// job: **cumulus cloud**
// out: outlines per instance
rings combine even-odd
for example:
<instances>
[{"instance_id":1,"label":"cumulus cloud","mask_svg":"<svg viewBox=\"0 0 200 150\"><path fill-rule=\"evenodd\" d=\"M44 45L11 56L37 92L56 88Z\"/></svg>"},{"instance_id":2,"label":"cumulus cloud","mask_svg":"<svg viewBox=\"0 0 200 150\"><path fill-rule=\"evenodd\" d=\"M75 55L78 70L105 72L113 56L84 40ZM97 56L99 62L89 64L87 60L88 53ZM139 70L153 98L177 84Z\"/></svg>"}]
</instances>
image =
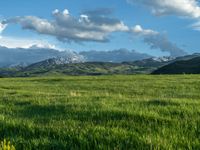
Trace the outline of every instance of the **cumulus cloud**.
<instances>
[{"instance_id":1,"label":"cumulus cloud","mask_svg":"<svg viewBox=\"0 0 200 150\"><path fill-rule=\"evenodd\" d=\"M7 24L14 23L19 24L21 25L23 29L27 29L32 30L40 34L51 35L56 37L60 40L66 42L72 42L70 41L81 42L89 41L104 42L109 41L108 37L111 33L115 32L124 31L128 31L129 29L122 21L106 16L103 14L93 15L88 12L86 12L78 17L77 18L72 16L66 8L63 12L62 10L62 12L57 9L52 12L52 14L54 19L50 21L48 20L33 16L16 17L9 19L3 21L2 24Z\"/></svg>"},{"instance_id":2,"label":"cumulus cloud","mask_svg":"<svg viewBox=\"0 0 200 150\"><path fill-rule=\"evenodd\" d=\"M181 17L196 18L200 18L200 7L198 1L199 0L127 0L128 2L136 4L141 4L151 9L152 13L159 16L166 15L176 15Z\"/></svg>"},{"instance_id":3,"label":"cumulus cloud","mask_svg":"<svg viewBox=\"0 0 200 150\"><path fill-rule=\"evenodd\" d=\"M148 29L144 29L139 25L137 25L131 29L131 32L135 35L141 36L146 44L148 44L151 48L152 49L158 49L164 52L169 52L171 56L175 57L180 56L186 55L187 54L184 50L180 48L174 43L169 40L167 36L163 34L153 30Z\"/></svg>"},{"instance_id":4,"label":"cumulus cloud","mask_svg":"<svg viewBox=\"0 0 200 150\"><path fill-rule=\"evenodd\" d=\"M141 36L154 35L159 33L150 29L144 29L139 25L137 25L135 26L129 30L131 31L131 32L137 35L141 35L139 36L143 35Z\"/></svg>"}]
</instances>

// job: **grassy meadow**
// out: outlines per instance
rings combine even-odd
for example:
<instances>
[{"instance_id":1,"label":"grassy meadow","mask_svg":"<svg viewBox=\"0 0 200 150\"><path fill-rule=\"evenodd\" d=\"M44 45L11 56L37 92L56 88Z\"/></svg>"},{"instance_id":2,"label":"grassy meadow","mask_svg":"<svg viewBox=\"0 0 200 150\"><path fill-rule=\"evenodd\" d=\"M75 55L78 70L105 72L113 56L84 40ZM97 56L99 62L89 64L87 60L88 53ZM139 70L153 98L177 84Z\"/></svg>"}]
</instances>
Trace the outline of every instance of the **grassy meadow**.
<instances>
[{"instance_id":1,"label":"grassy meadow","mask_svg":"<svg viewBox=\"0 0 200 150\"><path fill-rule=\"evenodd\" d=\"M84 76L80 77L76 76L45 77L25 78L0 78L0 142L5 139L10 140L17 150L27 150L32 149L47 150L52 149L59 150L66 149L75 150L100 149L112 150L153 149L200 149L200 75L158 76L144 75L124 76Z\"/></svg>"}]
</instances>

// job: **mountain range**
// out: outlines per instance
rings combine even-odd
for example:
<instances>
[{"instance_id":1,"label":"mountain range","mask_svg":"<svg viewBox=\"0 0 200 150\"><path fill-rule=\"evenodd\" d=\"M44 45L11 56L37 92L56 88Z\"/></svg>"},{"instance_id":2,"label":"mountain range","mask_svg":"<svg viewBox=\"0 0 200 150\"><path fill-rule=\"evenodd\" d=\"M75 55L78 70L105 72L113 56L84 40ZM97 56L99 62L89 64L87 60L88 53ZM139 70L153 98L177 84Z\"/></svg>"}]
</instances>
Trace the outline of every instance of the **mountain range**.
<instances>
[{"instance_id":1,"label":"mountain range","mask_svg":"<svg viewBox=\"0 0 200 150\"><path fill-rule=\"evenodd\" d=\"M126 61L132 61L141 60L153 57L153 56L147 54L141 53L138 52L134 50L130 50L122 48L120 49L119 49L108 51L98 51L94 50L90 51L83 51L78 54L83 55L87 62L113 62L118 63Z\"/></svg>"},{"instance_id":2,"label":"mountain range","mask_svg":"<svg viewBox=\"0 0 200 150\"><path fill-rule=\"evenodd\" d=\"M61 57L69 60L73 62L73 61L77 62L81 62L83 61L83 57L76 53L71 51L59 51L54 49L46 48L42 48L35 46L31 46L31 47L27 49L19 48L10 48L0 46L0 65L1 69L3 66L4 68L8 67L23 66L27 66L34 63L48 59L52 58Z\"/></svg>"},{"instance_id":3,"label":"mountain range","mask_svg":"<svg viewBox=\"0 0 200 150\"><path fill-rule=\"evenodd\" d=\"M20 48L14 48L0 47L0 76L3 77L38 76L56 74L73 75L96 75L119 74L178 74L189 73L191 74L200 73L200 54L196 53L191 55L188 55L181 57L174 58L169 56L163 57L153 57L147 54L139 53L134 50L130 51L126 49L121 49L110 51L83 51L78 53L71 51L60 51L55 49L49 48L45 48L34 46L30 46L32 47L26 49Z\"/></svg>"},{"instance_id":4,"label":"mountain range","mask_svg":"<svg viewBox=\"0 0 200 150\"><path fill-rule=\"evenodd\" d=\"M57 75L102 75L123 74L149 74L156 69L168 63L170 61L166 61L166 58L161 59L150 58L142 60L135 61L129 62L123 62L119 63L113 62L75 62L74 60L72 64L67 58L67 62L64 58L58 57L56 57L32 64L26 67L20 67L4 68L0 69L0 76L3 77L27 77L36 76Z\"/></svg>"},{"instance_id":5,"label":"mountain range","mask_svg":"<svg viewBox=\"0 0 200 150\"><path fill-rule=\"evenodd\" d=\"M65 63L84 62L82 61L89 62L110 62L119 63L125 61L131 61L140 60L148 58L149 58L153 57L147 54L139 53L135 51L134 50L130 51L126 49L122 49L110 51L83 51L79 53L77 53L73 51L68 50L64 51L60 51L56 49L49 48L45 48L37 47L37 45L34 45L29 48L23 49L25 48L9 48L1 46L0 47L0 66L1 68L20 66L27 66L31 64L46 60L48 59L57 58L57 57L64 60L61 61L68 61Z\"/></svg>"}]
</instances>

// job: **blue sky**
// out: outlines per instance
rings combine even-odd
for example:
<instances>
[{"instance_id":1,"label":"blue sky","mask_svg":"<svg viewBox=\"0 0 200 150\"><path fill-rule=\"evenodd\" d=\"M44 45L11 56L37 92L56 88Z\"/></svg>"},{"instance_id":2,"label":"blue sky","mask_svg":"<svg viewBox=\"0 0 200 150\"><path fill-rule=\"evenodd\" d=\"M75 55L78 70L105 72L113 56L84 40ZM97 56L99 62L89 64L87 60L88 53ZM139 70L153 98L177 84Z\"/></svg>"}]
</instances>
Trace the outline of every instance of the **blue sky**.
<instances>
[{"instance_id":1,"label":"blue sky","mask_svg":"<svg viewBox=\"0 0 200 150\"><path fill-rule=\"evenodd\" d=\"M19 21L6 21L6 28L1 32L0 44L6 46L12 45L11 47L20 46L24 47L28 44L37 43L54 45L59 48L64 49L71 49L76 51L97 50L112 50L121 48L125 48L130 50L134 49L140 52L158 56L162 55L175 54L169 50L162 49L163 44L157 45L158 43L153 42L150 40L144 42L146 39L159 34L160 38L166 41L164 42L172 46L166 48L179 49L178 50L180 54L183 51L189 53L200 52L200 44L198 40L200 37L199 26L200 10L198 10L199 6L198 2L194 0L181 0L186 2L182 5L179 0L168 0L165 6L161 5L158 0L138 0L138 3L133 0L108 0L76 0L72 1L56 0L22 0L18 1L8 0L2 0L0 3L0 17L1 21L17 17L32 16L49 21L49 22L55 20L58 15L62 15L63 10L67 9L70 16L79 20L81 15L88 11L95 10L110 10L111 13L102 15L101 18L92 14L90 19L96 19L95 21L99 19L108 17L112 21L117 19L118 23L106 24L110 28L116 25L121 25L122 21L124 26L115 30L108 29L103 30L104 34L97 33L97 36L102 36L102 39L98 38L94 40L90 37L84 37L86 33L81 34L81 38L74 35L76 33L70 33L70 35L62 35L61 40L59 35L56 33L51 33L44 31L42 31L31 24L31 27L26 24L28 21L33 21L33 19L24 22L25 18L24 18ZM193 12L183 5L197 8L197 11ZM88 34L93 33L93 28L97 22L91 22L93 26ZM52 13L56 9L59 11L53 18ZM70 30L76 30L80 31L80 29L75 29L70 26ZM98 30L102 30L102 26L98 26ZM73 22L67 21L67 26ZM191 27L194 23L198 25L194 27ZM86 27L81 24L81 28ZM173 6L173 2L177 7ZM158 10L162 10L161 14ZM147 31L155 31L153 32L145 32ZM137 24L142 29L141 31ZM69 30L65 33L68 34ZM104 40L110 40L105 42Z\"/></svg>"}]
</instances>

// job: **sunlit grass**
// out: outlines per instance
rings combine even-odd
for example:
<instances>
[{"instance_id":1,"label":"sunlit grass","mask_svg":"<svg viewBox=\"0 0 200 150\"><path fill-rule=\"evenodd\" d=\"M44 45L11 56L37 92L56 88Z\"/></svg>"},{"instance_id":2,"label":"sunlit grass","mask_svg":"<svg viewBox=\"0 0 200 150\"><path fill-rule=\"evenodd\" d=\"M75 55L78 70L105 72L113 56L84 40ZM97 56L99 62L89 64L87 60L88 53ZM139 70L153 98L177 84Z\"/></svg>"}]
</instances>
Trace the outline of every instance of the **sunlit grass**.
<instances>
[{"instance_id":1,"label":"sunlit grass","mask_svg":"<svg viewBox=\"0 0 200 150\"><path fill-rule=\"evenodd\" d=\"M16 149L83 149L200 149L200 96L199 92L200 86L200 75L162 76L138 75L135 76L104 76L94 77L90 76L78 77L64 77L20 78L0 79L0 140L6 139L10 139Z\"/></svg>"},{"instance_id":2,"label":"sunlit grass","mask_svg":"<svg viewBox=\"0 0 200 150\"><path fill-rule=\"evenodd\" d=\"M9 142L11 141L7 141L5 138L4 140L0 142L0 150L15 150L15 147Z\"/></svg>"}]
</instances>

